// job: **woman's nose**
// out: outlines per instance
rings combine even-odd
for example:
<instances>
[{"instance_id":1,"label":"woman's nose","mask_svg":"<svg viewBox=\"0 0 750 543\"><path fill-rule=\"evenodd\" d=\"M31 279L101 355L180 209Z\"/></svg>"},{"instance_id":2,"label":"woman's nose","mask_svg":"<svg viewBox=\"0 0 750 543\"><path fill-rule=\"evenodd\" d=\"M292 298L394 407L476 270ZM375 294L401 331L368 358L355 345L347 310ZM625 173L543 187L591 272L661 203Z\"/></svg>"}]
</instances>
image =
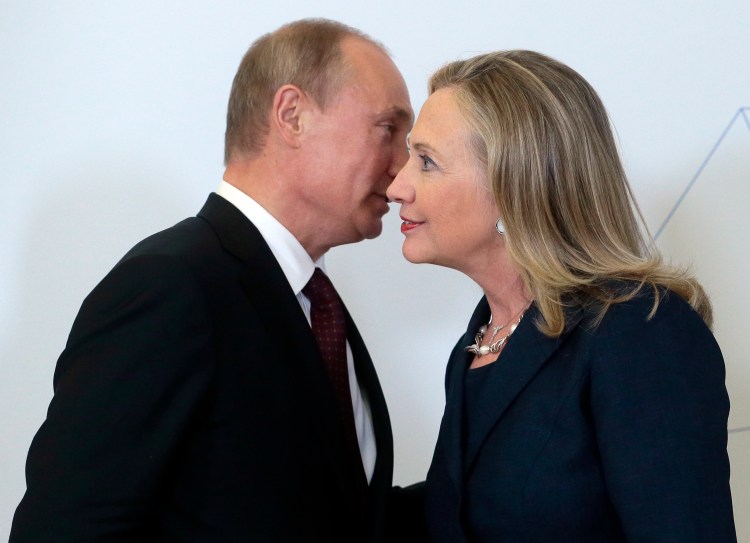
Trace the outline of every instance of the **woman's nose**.
<instances>
[{"instance_id":1,"label":"woman's nose","mask_svg":"<svg viewBox=\"0 0 750 543\"><path fill-rule=\"evenodd\" d=\"M405 178L406 177L404 173L405 168L404 166L397 174L387 189L386 194L389 200L400 203L408 201L408 194L409 192Z\"/></svg>"}]
</instances>

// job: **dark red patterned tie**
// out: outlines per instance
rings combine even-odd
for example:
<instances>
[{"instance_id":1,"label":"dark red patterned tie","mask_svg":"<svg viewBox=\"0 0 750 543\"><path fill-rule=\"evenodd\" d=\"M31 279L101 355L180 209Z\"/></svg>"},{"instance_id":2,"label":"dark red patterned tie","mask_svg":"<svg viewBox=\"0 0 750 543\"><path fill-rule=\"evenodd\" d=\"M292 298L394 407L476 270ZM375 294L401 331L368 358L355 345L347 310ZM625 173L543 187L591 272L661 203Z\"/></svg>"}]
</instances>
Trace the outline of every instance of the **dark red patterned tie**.
<instances>
[{"instance_id":1,"label":"dark red patterned tie","mask_svg":"<svg viewBox=\"0 0 750 543\"><path fill-rule=\"evenodd\" d=\"M329 278L319 268L315 268L314 274L302 291L311 303L311 326L322 356L333 392L337 402L342 419L345 436L354 469L354 477L361 490L366 489L367 483L356 433L346 354L346 321L343 306L338 295Z\"/></svg>"}]
</instances>

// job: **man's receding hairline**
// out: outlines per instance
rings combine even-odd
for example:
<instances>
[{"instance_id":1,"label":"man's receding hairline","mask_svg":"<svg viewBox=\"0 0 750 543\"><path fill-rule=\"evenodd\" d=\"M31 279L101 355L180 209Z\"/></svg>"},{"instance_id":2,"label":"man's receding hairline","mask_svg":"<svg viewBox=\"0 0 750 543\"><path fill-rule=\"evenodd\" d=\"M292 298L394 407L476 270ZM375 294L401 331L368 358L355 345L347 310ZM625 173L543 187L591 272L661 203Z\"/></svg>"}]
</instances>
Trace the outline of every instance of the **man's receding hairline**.
<instances>
[{"instance_id":1,"label":"man's receding hairline","mask_svg":"<svg viewBox=\"0 0 750 543\"><path fill-rule=\"evenodd\" d=\"M341 38L338 45L340 49L343 61L347 68L351 69L352 74L357 73L357 68L354 64L352 57L357 51L346 47L347 42L351 44L359 43L365 46L363 51L372 53L377 52L381 54L384 61L390 64L393 69L403 78L402 74L396 65L389 51L382 44L367 37L363 37L355 34L347 34ZM360 70L367 70L367 63L361 62Z\"/></svg>"},{"instance_id":2,"label":"man's receding hairline","mask_svg":"<svg viewBox=\"0 0 750 543\"><path fill-rule=\"evenodd\" d=\"M339 40L337 45L340 51L341 57L341 63L343 67L342 79L338 82L338 87L330 97L332 99L339 95L346 87L355 83L358 75L368 68L361 58L358 67L352 57L355 52L351 49L352 45L358 43L364 45L366 50L377 51L383 55L385 59L393 63L393 61L388 51L383 45L367 36L362 36L357 34L345 33ZM393 67L398 71L394 62Z\"/></svg>"}]
</instances>

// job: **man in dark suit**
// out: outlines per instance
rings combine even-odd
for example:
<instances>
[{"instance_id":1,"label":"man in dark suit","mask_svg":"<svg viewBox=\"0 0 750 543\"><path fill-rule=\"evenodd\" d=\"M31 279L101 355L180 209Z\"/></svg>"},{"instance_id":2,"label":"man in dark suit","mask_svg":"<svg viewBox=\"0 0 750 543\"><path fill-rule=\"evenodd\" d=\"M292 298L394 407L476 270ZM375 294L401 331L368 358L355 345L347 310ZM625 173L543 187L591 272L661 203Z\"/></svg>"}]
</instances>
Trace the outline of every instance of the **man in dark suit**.
<instances>
[{"instance_id":1,"label":"man in dark suit","mask_svg":"<svg viewBox=\"0 0 750 543\"><path fill-rule=\"evenodd\" d=\"M377 236L388 208L385 190L407 158L405 138L413 117L404 80L382 47L354 29L330 21L308 20L291 23L255 42L244 57L232 86L227 119L225 176L198 215L142 241L125 256L84 301L54 375L55 394L46 419L31 445L27 466L27 491L14 517L10 542L123 541L382 541L393 460L391 428L384 397L362 339L345 309L330 321L346 327L341 343L343 365L333 383L327 344L316 328L317 303L307 281L322 276L323 256L331 247Z\"/></svg>"}]
</instances>

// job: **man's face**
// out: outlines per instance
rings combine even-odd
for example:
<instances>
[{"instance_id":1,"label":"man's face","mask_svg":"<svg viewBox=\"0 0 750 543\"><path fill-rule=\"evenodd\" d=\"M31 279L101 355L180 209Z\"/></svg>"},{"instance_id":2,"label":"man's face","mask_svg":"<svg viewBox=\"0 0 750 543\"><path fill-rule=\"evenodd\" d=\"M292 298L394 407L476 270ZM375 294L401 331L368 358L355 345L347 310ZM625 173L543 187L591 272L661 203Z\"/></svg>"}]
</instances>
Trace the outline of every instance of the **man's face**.
<instances>
[{"instance_id":1,"label":"man's face","mask_svg":"<svg viewBox=\"0 0 750 543\"><path fill-rule=\"evenodd\" d=\"M323 111L316 110L307 141L307 155L310 169L306 172L309 185L303 190L320 223L315 228L315 233L327 248L378 236L382 229L382 216L389 210L386 189L407 160L406 136L413 122L413 114L404 80L396 67L386 54L373 45L358 39L348 38L342 42L342 49L354 73Z\"/></svg>"}]
</instances>

